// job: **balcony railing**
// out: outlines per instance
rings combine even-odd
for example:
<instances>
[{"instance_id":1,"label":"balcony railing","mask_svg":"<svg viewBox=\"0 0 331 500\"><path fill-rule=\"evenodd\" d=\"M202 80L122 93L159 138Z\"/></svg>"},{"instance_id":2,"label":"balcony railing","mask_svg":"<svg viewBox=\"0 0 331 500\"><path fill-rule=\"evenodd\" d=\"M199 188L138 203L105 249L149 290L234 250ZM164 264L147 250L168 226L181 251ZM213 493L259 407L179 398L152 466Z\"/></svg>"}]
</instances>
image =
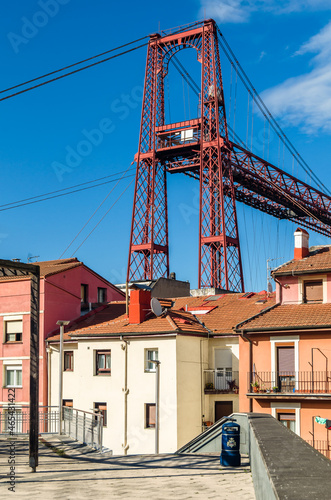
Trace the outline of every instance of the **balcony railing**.
<instances>
[{"instance_id":1,"label":"balcony railing","mask_svg":"<svg viewBox=\"0 0 331 500\"><path fill-rule=\"evenodd\" d=\"M102 414L89 412L69 407L63 407L62 434L69 436L96 449L102 450L103 430L103 418ZM0 407L0 434L11 435L29 434L30 412L29 407L25 405L17 405L17 407ZM59 412L58 407L39 407L39 434L55 434L59 433Z\"/></svg>"},{"instance_id":2,"label":"balcony railing","mask_svg":"<svg viewBox=\"0 0 331 500\"><path fill-rule=\"evenodd\" d=\"M220 393L238 393L239 387L239 372L230 370L222 369L213 370L212 368L208 370L204 370L204 390L205 394L211 393L215 394Z\"/></svg>"},{"instance_id":3,"label":"balcony railing","mask_svg":"<svg viewBox=\"0 0 331 500\"><path fill-rule=\"evenodd\" d=\"M271 393L294 394L324 394L331 393L331 372L321 371L307 371L291 372L280 371L276 372L260 372L248 373L248 380L247 393Z\"/></svg>"}]
</instances>

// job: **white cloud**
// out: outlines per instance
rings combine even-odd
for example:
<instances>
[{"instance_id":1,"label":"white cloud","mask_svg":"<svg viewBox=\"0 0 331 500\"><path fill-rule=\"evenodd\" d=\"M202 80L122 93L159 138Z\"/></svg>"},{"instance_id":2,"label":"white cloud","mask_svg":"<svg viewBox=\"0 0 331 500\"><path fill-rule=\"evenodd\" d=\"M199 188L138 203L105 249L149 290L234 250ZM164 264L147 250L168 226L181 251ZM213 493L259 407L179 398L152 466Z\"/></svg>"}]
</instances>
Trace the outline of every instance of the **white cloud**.
<instances>
[{"instance_id":1,"label":"white cloud","mask_svg":"<svg viewBox=\"0 0 331 500\"><path fill-rule=\"evenodd\" d=\"M328 25L302 45L295 55L299 56L308 53L316 53L312 59L313 69L308 73L287 80L281 84L262 93L262 97L270 110L274 115L281 118L284 123L292 125L299 126L306 134L316 134L319 130L331 134L331 128L331 21Z\"/></svg>"},{"instance_id":2,"label":"white cloud","mask_svg":"<svg viewBox=\"0 0 331 500\"><path fill-rule=\"evenodd\" d=\"M239 23L248 22L252 13L259 11L268 12L277 15L310 10L309 11L331 10L330 0L253 0L249 1L245 0L201 0L201 4L200 17L212 18L223 23Z\"/></svg>"}]
</instances>

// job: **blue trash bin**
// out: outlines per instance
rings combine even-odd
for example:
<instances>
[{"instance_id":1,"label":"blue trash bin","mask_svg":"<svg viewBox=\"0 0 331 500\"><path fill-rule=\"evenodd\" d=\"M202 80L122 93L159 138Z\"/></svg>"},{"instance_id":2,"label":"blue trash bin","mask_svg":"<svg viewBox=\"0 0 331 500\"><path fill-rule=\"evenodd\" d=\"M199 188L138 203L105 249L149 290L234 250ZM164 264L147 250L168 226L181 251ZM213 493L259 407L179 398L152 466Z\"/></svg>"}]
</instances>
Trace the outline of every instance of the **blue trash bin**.
<instances>
[{"instance_id":1,"label":"blue trash bin","mask_svg":"<svg viewBox=\"0 0 331 500\"><path fill-rule=\"evenodd\" d=\"M240 448L240 427L237 423L233 422L228 422L222 425L222 450L220 460L221 465L226 466L236 467L241 465Z\"/></svg>"}]
</instances>

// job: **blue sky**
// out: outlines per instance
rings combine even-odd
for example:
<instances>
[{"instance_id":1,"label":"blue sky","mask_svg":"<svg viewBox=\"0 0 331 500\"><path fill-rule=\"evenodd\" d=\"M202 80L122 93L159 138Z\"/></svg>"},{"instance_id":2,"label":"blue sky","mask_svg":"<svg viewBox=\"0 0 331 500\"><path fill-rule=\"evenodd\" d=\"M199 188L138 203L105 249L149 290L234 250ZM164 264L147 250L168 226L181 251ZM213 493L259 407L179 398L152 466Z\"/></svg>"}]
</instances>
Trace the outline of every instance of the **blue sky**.
<instances>
[{"instance_id":1,"label":"blue sky","mask_svg":"<svg viewBox=\"0 0 331 500\"><path fill-rule=\"evenodd\" d=\"M233 0L218 1L118 2L102 0L5 0L0 7L1 61L1 89L3 89L157 31L190 23L203 18L214 18L252 82L302 156L330 190L329 169L331 155L329 146L331 130L331 6L329 1L307 0L278 1L268 0L247 1ZM0 103L2 195L1 205L45 193L58 190L121 172L129 168L137 149L146 54L146 47L127 55ZM39 255L41 260L58 259L113 187L113 191L64 256L75 255L89 266L115 283L125 281L133 196L133 185L131 176L117 184L108 184L68 196L0 212L0 256L5 259L20 258L26 262L28 257ZM276 220L238 204L238 214L246 289L266 289L266 259L276 265L292 257L294 224ZM181 176L172 176L169 181L170 266L179 279L190 280L193 287L197 286L198 218L198 183ZM171 69L168 76L172 118L181 113L194 115L194 102L183 83ZM181 60L195 78L199 72L199 64L189 50L180 53ZM225 58L221 53L225 92L229 87L230 74ZM119 196L118 201L84 244L75 252L80 244ZM311 232L311 244L327 244L327 239ZM261 123L256 121L253 138L254 142L261 136ZM238 131L244 128L244 108L237 118ZM292 165L295 175L309 182L304 173Z\"/></svg>"}]
</instances>

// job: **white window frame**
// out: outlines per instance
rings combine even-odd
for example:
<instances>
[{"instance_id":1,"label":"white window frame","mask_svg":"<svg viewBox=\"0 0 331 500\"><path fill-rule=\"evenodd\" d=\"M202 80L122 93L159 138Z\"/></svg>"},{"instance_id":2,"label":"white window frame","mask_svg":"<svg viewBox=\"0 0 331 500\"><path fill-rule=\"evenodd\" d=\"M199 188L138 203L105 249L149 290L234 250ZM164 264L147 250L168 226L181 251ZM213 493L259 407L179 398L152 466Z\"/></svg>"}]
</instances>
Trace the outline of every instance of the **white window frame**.
<instances>
[{"instance_id":1,"label":"white window frame","mask_svg":"<svg viewBox=\"0 0 331 500\"><path fill-rule=\"evenodd\" d=\"M271 402L270 405L271 409L271 413L274 418L277 418L277 411L275 410L283 410L285 411L291 409L291 410L295 409L295 432L299 437L301 432L300 426L301 428L300 417L301 403L284 403L278 402L280 403Z\"/></svg>"},{"instance_id":2,"label":"white window frame","mask_svg":"<svg viewBox=\"0 0 331 500\"><path fill-rule=\"evenodd\" d=\"M285 337L279 336L270 336L271 350L271 372L276 374L277 360L277 348L276 343L290 343L294 344L294 349L295 371L295 389L298 390L299 368L299 343L300 337L298 336Z\"/></svg>"},{"instance_id":3,"label":"white window frame","mask_svg":"<svg viewBox=\"0 0 331 500\"><path fill-rule=\"evenodd\" d=\"M3 319L3 343L17 342L22 342L23 340L23 315L13 315L9 316L4 316ZM7 323L13 321L21 321L22 323L22 340L20 341L9 341L7 342L6 337Z\"/></svg>"},{"instance_id":4,"label":"white window frame","mask_svg":"<svg viewBox=\"0 0 331 500\"><path fill-rule=\"evenodd\" d=\"M4 383L3 387L6 388L22 388L23 377L22 368L22 363L17 362L15 363L4 363ZM8 369L13 370L14 370L15 373L14 378L15 378L14 385L7 385L7 373ZM19 370L21 373L21 385L17 385L17 375L16 375Z\"/></svg>"},{"instance_id":5,"label":"white window frame","mask_svg":"<svg viewBox=\"0 0 331 500\"><path fill-rule=\"evenodd\" d=\"M326 303L327 301L327 275L311 274L313 275L304 275L299 277L298 282L298 302L303 304L304 302L304 283L306 283L310 281L318 281L322 280L323 292L323 299L322 303Z\"/></svg>"},{"instance_id":6,"label":"white window frame","mask_svg":"<svg viewBox=\"0 0 331 500\"><path fill-rule=\"evenodd\" d=\"M151 359L157 361L158 359L158 348L146 348L144 351L144 371L147 373L155 373L156 371L156 364L152 362L152 366L153 367L149 368L148 364L152 361L148 359L148 352L156 352L156 357Z\"/></svg>"}]
</instances>

